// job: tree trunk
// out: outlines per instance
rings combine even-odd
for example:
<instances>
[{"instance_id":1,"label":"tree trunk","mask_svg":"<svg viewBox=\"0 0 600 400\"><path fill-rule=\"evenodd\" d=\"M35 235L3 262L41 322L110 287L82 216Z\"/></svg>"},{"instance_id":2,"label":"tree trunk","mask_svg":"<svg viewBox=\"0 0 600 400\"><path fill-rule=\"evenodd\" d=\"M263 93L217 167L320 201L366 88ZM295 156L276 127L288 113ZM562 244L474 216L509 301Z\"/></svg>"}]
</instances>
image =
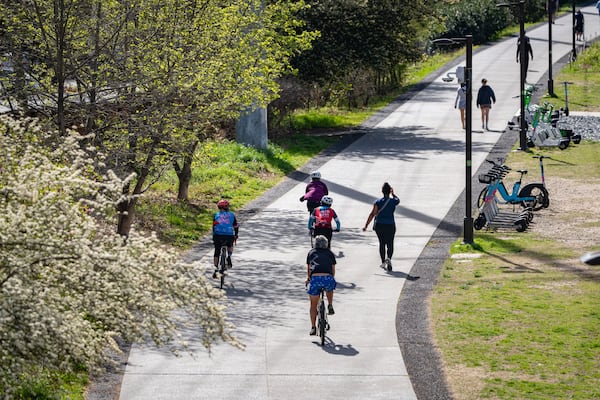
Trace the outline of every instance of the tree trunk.
<instances>
[{"instance_id":1,"label":"tree trunk","mask_svg":"<svg viewBox=\"0 0 600 400\"><path fill-rule=\"evenodd\" d=\"M130 199L121 201L117 206L117 209L119 213L118 220L117 233L122 236L126 238L129 234L134 220L135 208L136 199L134 197Z\"/></svg>"},{"instance_id":2,"label":"tree trunk","mask_svg":"<svg viewBox=\"0 0 600 400\"><path fill-rule=\"evenodd\" d=\"M192 172L193 154L194 154L198 144L198 141L196 141L190 146L190 150L183 157L183 161L181 166L176 162L178 161L173 161L173 165L179 181L178 190L177 200L181 202L189 202L189 188L191 181L192 176Z\"/></svg>"}]
</instances>

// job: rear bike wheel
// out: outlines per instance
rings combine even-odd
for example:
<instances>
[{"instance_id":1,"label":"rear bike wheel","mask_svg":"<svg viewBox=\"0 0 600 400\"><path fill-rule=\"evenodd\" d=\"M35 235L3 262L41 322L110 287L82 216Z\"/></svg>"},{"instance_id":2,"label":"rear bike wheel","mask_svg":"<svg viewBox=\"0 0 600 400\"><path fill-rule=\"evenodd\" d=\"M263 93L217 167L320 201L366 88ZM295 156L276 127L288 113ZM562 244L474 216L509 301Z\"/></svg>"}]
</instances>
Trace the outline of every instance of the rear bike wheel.
<instances>
[{"instance_id":1,"label":"rear bike wheel","mask_svg":"<svg viewBox=\"0 0 600 400\"><path fill-rule=\"evenodd\" d=\"M325 342L325 334L327 327L327 323L325 313L326 313L325 308L325 303L323 297L323 293L321 293L321 296L320 301L318 307L318 333L320 338L321 346L323 346Z\"/></svg>"},{"instance_id":2,"label":"rear bike wheel","mask_svg":"<svg viewBox=\"0 0 600 400\"><path fill-rule=\"evenodd\" d=\"M547 189L541 184L528 184L519 192L518 196L523 198L532 196L533 200L522 201L521 204L524 207L530 207L534 210L539 210L542 208L547 208L549 205L549 195Z\"/></svg>"},{"instance_id":3,"label":"rear bike wheel","mask_svg":"<svg viewBox=\"0 0 600 400\"><path fill-rule=\"evenodd\" d=\"M219 261L220 281L220 289L222 289L224 285L225 276L225 272L227 268L227 247L222 245L221 249Z\"/></svg>"},{"instance_id":4,"label":"rear bike wheel","mask_svg":"<svg viewBox=\"0 0 600 400\"><path fill-rule=\"evenodd\" d=\"M477 208L481 208L484 205L488 190L488 188L487 186L483 188L478 197L477 204Z\"/></svg>"}]
</instances>

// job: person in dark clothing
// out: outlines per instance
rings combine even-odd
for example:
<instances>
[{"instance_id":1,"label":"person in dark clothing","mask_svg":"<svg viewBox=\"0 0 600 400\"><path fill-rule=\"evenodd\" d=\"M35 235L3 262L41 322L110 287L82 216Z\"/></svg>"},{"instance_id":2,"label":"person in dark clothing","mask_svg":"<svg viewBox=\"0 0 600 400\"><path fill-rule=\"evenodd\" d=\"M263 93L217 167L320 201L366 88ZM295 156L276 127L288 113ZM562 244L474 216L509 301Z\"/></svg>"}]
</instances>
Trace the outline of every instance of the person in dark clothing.
<instances>
[{"instance_id":1,"label":"person in dark clothing","mask_svg":"<svg viewBox=\"0 0 600 400\"><path fill-rule=\"evenodd\" d=\"M328 241L325 236L319 235L315 238L315 247L308 252L306 261L307 269L307 278L305 283L307 286L307 291L310 301L310 311L309 311L311 326L310 335L316 335L316 325L317 307L319 300L321 288L324 288L328 304L328 314L333 315L335 312L333 306L333 293L336 287L335 274L336 260L335 256L328 248Z\"/></svg>"},{"instance_id":2,"label":"person in dark clothing","mask_svg":"<svg viewBox=\"0 0 600 400\"><path fill-rule=\"evenodd\" d=\"M584 28L584 16L580 9L578 9L574 16L575 18L575 22L574 29L576 37L576 40L583 40Z\"/></svg>"},{"instance_id":3,"label":"person in dark clothing","mask_svg":"<svg viewBox=\"0 0 600 400\"><path fill-rule=\"evenodd\" d=\"M478 92L476 106L481 109L482 129L489 130L488 126L489 118L489 112L492 106L496 101L495 93L491 87L487 85L487 81L485 78L481 80L482 85Z\"/></svg>"},{"instance_id":4,"label":"person in dark clothing","mask_svg":"<svg viewBox=\"0 0 600 400\"><path fill-rule=\"evenodd\" d=\"M382 187L383 197L375 201L371 212L362 231L365 231L374 218L374 229L377 235L379 242L379 253L381 260L381 267L391 271L392 267L391 259L394 251L394 247L393 243L396 230L394 215L395 208L400 203L400 199L395 195L393 189L386 181Z\"/></svg>"},{"instance_id":5,"label":"person in dark clothing","mask_svg":"<svg viewBox=\"0 0 600 400\"><path fill-rule=\"evenodd\" d=\"M533 53L529 37L528 38L525 34L524 38L525 46L525 57L523 61L524 67L524 75L523 79L526 80L530 56L533 60ZM516 62L519 63L521 55L521 39L519 38L517 42Z\"/></svg>"}]
</instances>

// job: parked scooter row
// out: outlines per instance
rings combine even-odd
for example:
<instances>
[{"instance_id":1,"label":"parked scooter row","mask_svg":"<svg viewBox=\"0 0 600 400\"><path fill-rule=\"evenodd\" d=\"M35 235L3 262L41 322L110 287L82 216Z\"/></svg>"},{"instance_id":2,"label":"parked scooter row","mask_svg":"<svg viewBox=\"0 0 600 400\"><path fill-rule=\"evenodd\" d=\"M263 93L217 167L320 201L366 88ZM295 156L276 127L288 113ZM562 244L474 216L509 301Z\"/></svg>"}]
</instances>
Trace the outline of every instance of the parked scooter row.
<instances>
[{"instance_id":1,"label":"parked scooter row","mask_svg":"<svg viewBox=\"0 0 600 400\"><path fill-rule=\"evenodd\" d=\"M554 106L546 102L541 105L536 104L532 105L531 101L533 93L536 89L535 85L525 84L525 118L527 130L528 147L557 147L562 150L566 149L571 142L578 144L581 140L581 134L574 134L571 129L558 128L558 124L561 113L559 110L554 110ZM568 100L568 84L571 82L564 82L565 86L565 96ZM509 124L509 129L513 129L515 124L512 120ZM563 111L564 115L568 115L568 104ZM517 122L521 125L518 117Z\"/></svg>"}]
</instances>

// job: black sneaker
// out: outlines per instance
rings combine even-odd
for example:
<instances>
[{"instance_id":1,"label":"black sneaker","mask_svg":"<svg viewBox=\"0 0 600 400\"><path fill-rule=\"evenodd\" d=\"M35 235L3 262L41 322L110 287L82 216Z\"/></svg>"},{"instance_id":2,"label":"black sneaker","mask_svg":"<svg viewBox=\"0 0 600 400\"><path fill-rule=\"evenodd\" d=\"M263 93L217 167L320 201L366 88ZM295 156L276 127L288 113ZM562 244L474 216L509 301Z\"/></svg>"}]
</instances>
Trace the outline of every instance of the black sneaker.
<instances>
[{"instance_id":1,"label":"black sneaker","mask_svg":"<svg viewBox=\"0 0 600 400\"><path fill-rule=\"evenodd\" d=\"M392 266L391 261L388 257L385 261L386 266L388 271L391 271L392 270Z\"/></svg>"},{"instance_id":2,"label":"black sneaker","mask_svg":"<svg viewBox=\"0 0 600 400\"><path fill-rule=\"evenodd\" d=\"M334 309L331 303L330 305L329 303L328 308L328 314L330 315L334 315L335 313Z\"/></svg>"},{"instance_id":3,"label":"black sneaker","mask_svg":"<svg viewBox=\"0 0 600 400\"><path fill-rule=\"evenodd\" d=\"M309 335L313 336L316 335L316 327L312 327L310 331Z\"/></svg>"},{"instance_id":4,"label":"black sneaker","mask_svg":"<svg viewBox=\"0 0 600 400\"><path fill-rule=\"evenodd\" d=\"M215 279L217 279L217 275L218 271L216 269L212 275L212 278Z\"/></svg>"},{"instance_id":5,"label":"black sneaker","mask_svg":"<svg viewBox=\"0 0 600 400\"><path fill-rule=\"evenodd\" d=\"M232 263L231 258L229 255L227 258L227 268L230 269L232 268Z\"/></svg>"}]
</instances>

